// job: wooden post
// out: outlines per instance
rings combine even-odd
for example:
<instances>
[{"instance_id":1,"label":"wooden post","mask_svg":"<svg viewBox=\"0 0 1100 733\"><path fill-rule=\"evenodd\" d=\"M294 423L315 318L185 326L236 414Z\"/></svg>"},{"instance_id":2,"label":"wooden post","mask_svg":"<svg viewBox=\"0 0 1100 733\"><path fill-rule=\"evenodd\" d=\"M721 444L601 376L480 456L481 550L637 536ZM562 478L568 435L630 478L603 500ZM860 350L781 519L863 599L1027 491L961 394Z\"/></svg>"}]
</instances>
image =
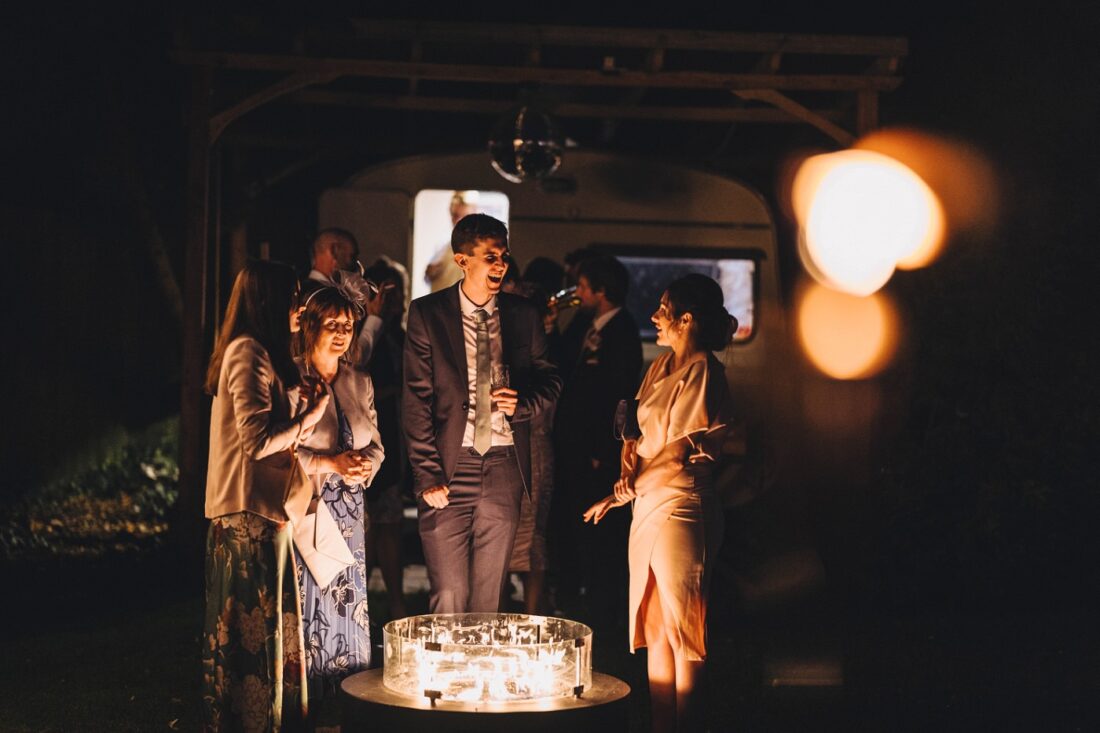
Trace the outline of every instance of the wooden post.
<instances>
[{"instance_id":1,"label":"wooden post","mask_svg":"<svg viewBox=\"0 0 1100 733\"><path fill-rule=\"evenodd\" d=\"M873 91L859 91L857 95L856 120L856 131L859 136L864 135L878 127L878 93Z\"/></svg>"},{"instance_id":2,"label":"wooden post","mask_svg":"<svg viewBox=\"0 0 1100 733\"><path fill-rule=\"evenodd\" d=\"M223 163L224 153L221 145L212 140L209 143L209 168L210 192L208 200L212 205L211 224L207 230L212 238L212 257L206 270L207 296L204 303L212 307L212 318L214 327L213 340L217 342L220 326L219 319L224 310L222 301L224 264L223 247Z\"/></svg>"},{"instance_id":3,"label":"wooden post","mask_svg":"<svg viewBox=\"0 0 1100 733\"><path fill-rule=\"evenodd\" d=\"M176 543L186 558L201 556L206 455L207 451L206 400L203 393L206 360L205 335L207 319L206 307L206 287L208 224L211 70L199 67L192 71L190 107L188 111L189 151L186 197L186 237L180 415L179 491L174 528ZM201 569L201 558L194 557L195 567Z\"/></svg>"},{"instance_id":4,"label":"wooden post","mask_svg":"<svg viewBox=\"0 0 1100 733\"><path fill-rule=\"evenodd\" d=\"M234 226L230 233L230 258L226 281L232 282L244 267L248 256L248 238L247 221L243 218Z\"/></svg>"}]
</instances>

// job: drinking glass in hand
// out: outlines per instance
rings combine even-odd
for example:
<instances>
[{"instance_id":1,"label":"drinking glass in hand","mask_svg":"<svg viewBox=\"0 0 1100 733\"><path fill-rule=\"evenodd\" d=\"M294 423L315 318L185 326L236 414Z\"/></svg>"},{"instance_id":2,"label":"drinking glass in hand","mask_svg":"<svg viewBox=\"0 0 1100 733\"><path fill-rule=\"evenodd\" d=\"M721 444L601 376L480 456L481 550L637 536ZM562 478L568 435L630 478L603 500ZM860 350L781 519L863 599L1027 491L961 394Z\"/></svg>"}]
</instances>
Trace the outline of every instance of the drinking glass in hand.
<instances>
[{"instance_id":1,"label":"drinking glass in hand","mask_svg":"<svg viewBox=\"0 0 1100 733\"><path fill-rule=\"evenodd\" d=\"M492 365L491 372L491 390L496 390L500 388L506 388L510 387L510 373L508 365ZM495 399L493 402L493 410L498 409ZM506 429L510 430L506 420L505 425Z\"/></svg>"},{"instance_id":2,"label":"drinking glass in hand","mask_svg":"<svg viewBox=\"0 0 1100 733\"><path fill-rule=\"evenodd\" d=\"M510 373L508 365L501 364L492 366L491 371L491 390L510 387Z\"/></svg>"}]
</instances>

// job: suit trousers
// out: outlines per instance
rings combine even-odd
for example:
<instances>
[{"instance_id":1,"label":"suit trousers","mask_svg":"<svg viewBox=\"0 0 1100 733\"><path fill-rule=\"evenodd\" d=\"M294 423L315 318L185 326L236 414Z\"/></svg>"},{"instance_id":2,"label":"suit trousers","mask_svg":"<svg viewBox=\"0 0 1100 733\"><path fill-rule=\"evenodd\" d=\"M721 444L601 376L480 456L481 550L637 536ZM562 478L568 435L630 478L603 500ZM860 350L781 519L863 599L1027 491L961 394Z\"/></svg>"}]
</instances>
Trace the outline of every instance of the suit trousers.
<instances>
[{"instance_id":1,"label":"suit trousers","mask_svg":"<svg viewBox=\"0 0 1100 733\"><path fill-rule=\"evenodd\" d=\"M418 498L419 531L431 585L430 613L494 613L498 611L520 514L523 485L514 446L492 447L483 457L472 449L463 448L449 485L448 505L442 509L434 509Z\"/></svg>"}]
</instances>

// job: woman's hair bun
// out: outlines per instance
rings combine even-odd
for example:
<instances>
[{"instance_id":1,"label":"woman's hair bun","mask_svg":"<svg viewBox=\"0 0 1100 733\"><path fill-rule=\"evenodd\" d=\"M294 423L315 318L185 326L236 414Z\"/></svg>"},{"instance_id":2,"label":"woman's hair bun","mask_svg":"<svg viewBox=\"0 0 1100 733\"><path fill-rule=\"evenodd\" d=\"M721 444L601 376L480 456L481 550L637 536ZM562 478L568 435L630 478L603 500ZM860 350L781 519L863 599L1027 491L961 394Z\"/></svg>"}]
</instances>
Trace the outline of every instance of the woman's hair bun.
<instances>
[{"instance_id":1,"label":"woman's hair bun","mask_svg":"<svg viewBox=\"0 0 1100 733\"><path fill-rule=\"evenodd\" d=\"M720 287L712 278L697 273L693 273L679 278L669 285L668 290L669 303L673 314L678 317L687 312L691 313L697 324L697 338L700 346L706 350L715 351L723 350L731 343L738 326L738 320L725 309L724 296Z\"/></svg>"}]
</instances>

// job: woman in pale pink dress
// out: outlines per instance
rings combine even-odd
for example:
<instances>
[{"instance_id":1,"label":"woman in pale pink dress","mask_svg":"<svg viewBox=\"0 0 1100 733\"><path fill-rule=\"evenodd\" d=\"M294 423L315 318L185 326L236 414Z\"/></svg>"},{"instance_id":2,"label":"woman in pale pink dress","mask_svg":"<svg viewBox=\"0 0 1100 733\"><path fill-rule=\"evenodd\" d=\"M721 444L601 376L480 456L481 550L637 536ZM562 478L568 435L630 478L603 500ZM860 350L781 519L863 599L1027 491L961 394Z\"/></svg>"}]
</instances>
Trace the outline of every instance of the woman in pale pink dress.
<instances>
[{"instance_id":1,"label":"woman in pale pink dress","mask_svg":"<svg viewBox=\"0 0 1100 733\"><path fill-rule=\"evenodd\" d=\"M721 288L710 278L692 273L671 283L651 319L657 328L657 344L672 347L652 363L637 394L640 438L623 443L621 475L611 494L586 511L584 519L597 523L612 508L634 502L629 541L629 634L631 651L647 646L653 731L692 730L699 724L693 694L706 656L706 596L710 572L722 539L722 516L710 478L730 421L730 403L724 368L711 352L727 347L737 324L724 308Z\"/></svg>"}]
</instances>

